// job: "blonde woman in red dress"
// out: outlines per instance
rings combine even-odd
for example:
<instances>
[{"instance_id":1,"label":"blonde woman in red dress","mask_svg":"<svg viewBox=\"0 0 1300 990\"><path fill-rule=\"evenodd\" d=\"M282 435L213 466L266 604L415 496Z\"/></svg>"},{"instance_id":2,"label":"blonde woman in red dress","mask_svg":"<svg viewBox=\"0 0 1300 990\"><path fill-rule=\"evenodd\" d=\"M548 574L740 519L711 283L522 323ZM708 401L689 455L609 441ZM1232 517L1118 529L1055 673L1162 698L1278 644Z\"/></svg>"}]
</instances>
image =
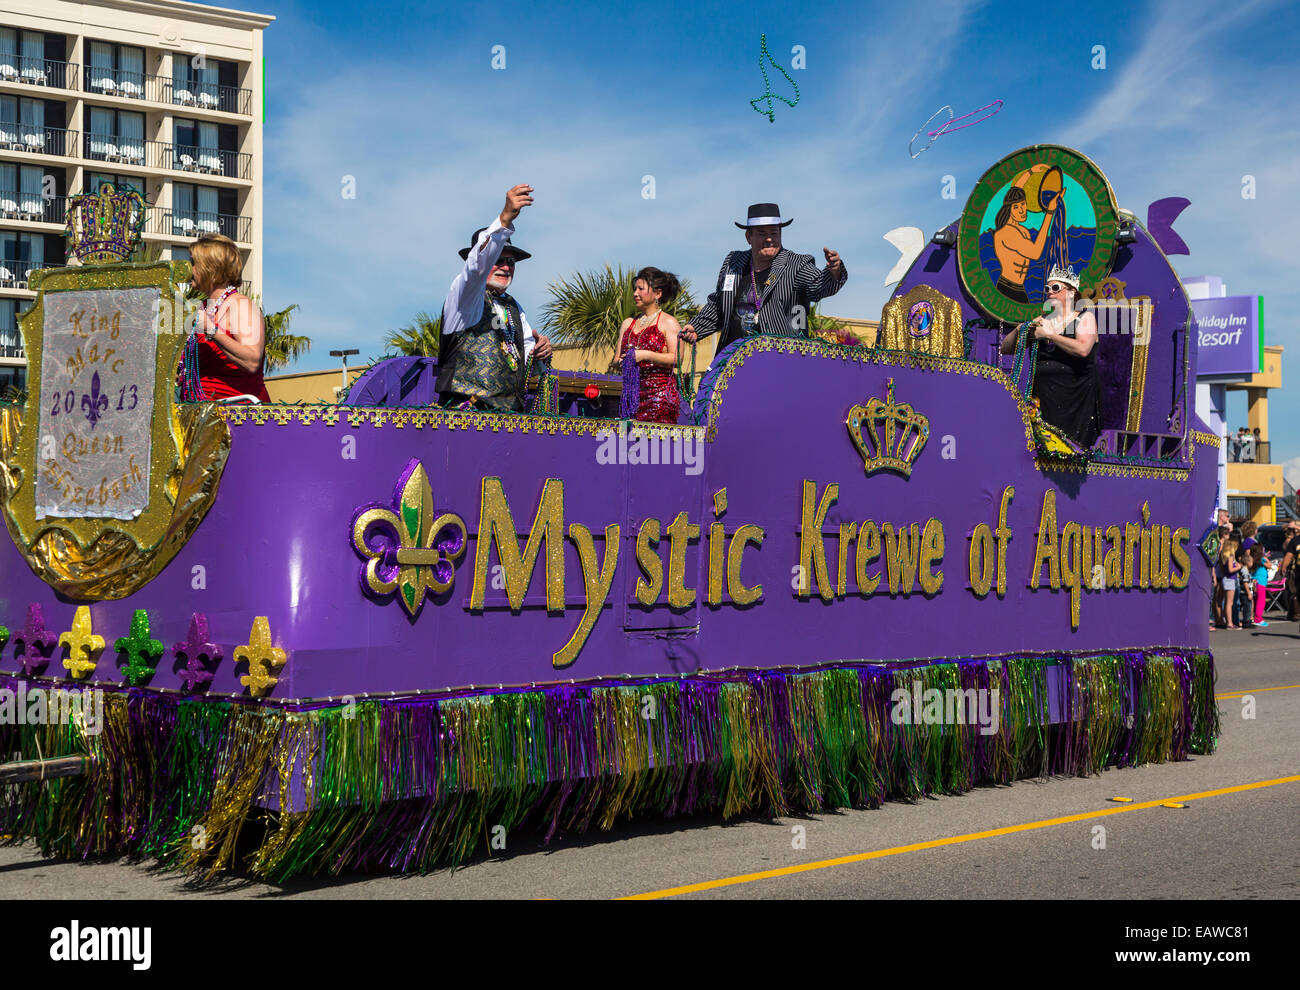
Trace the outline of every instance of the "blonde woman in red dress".
<instances>
[{"instance_id":1,"label":"blonde woman in red dress","mask_svg":"<svg viewBox=\"0 0 1300 990\"><path fill-rule=\"evenodd\" d=\"M639 421L677 424L679 412L679 395L674 372L677 362L677 345L680 329L679 322L660 308L675 299L680 289L678 279L671 273L647 266L638 272L635 279L633 297L640 316L629 319L622 325L618 359L622 361L629 349L635 349L634 360L638 366L640 395L635 417Z\"/></svg>"},{"instance_id":2,"label":"blonde woman in red dress","mask_svg":"<svg viewBox=\"0 0 1300 990\"><path fill-rule=\"evenodd\" d=\"M191 245L192 285L208 296L198 316L199 328L198 370L204 398L214 400L251 396L263 402L270 402L263 376L265 353L265 322L259 307L235 288L241 283L243 264L235 243L223 235L207 234Z\"/></svg>"}]
</instances>

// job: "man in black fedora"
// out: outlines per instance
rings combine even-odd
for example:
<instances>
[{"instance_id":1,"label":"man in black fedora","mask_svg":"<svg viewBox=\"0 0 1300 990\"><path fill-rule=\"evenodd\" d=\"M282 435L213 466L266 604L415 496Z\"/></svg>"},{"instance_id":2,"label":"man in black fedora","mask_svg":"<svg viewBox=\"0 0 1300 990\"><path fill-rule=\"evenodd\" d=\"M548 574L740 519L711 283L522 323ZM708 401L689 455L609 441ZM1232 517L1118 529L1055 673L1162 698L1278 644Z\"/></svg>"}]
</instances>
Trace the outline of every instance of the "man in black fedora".
<instances>
[{"instance_id":1,"label":"man in black fedora","mask_svg":"<svg viewBox=\"0 0 1300 990\"><path fill-rule=\"evenodd\" d=\"M532 187L523 183L509 190L502 213L490 225L475 232L468 247L458 252L466 264L453 281L443 304L439 350L439 370L435 384L444 407L523 411L528 358L532 356L544 361L551 356L551 344L547 338L534 332L516 300L506 290L512 282L516 262L532 255L510 244L514 221L524 207L532 204Z\"/></svg>"},{"instance_id":2,"label":"man in black fedora","mask_svg":"<svg viewBox=\"0 0 1300 990\"><path fill-rule=\"evenodd\" d=\"M837 252L823 248L828 267L819 271L812 255L796 254L782 247L782 229L794 221L782 218L779 207L771 202L750 205L746 222L735 224L744 231L751 250L729 252L721 267L716 288L702 309L682 331L682 337L689 342L721 331L717 352L743 337L764 334L806 337L811 304L835 294L847 281L847 272Z\"/></svg>"}]
</instances>

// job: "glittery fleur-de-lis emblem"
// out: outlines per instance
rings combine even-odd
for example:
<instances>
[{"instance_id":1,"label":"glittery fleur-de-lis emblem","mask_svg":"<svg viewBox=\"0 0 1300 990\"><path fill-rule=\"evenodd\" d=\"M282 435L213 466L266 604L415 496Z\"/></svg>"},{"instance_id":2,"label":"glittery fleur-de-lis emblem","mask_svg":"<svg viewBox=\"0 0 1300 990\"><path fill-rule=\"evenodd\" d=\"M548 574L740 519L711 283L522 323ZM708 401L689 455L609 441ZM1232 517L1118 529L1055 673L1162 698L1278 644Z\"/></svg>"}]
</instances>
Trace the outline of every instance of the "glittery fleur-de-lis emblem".
<instances>
[{"instance_id":1,"label":"glittery fleur-de-lis emblem","mask_svg":"<svg viewBox=\"0 0 1300 990\"><path fill-rule=\"evenodd\" d=\"M58 637L46 629L43 614L42 606L38 603L32 603L28 606L24 627L14 638L15 659L19 660L22 674L26 676L33 676L43 669L48 662L50 655L58 642Z\"/></svg>"},{"instance_id":2,"label":"glittery fleur-de-lis emblem","mask_svg":"<svg viewBox=\"0 0 1300 990\"><path fill-rule=\"evenodd\" d=\"M233 655L236 662L244 661L248 663L249 674L240 677L241 684L247 687L254 697L264 697L278 682L278 678L272 675L272 671L282 668L288 660L284 649L273 646L267 617L260 616L255 618L250 631L249 642L236 648Z\"/></svg>"},{"instance_id":3,"label":"glittery fleur-de-lis emblem","mask_svg":"<svg viewBox=\"0 0 1300 990\"><path fill-rule=\"evenodd\" d=\"M126 653L129 661L122 670L129 684L137 686L147 683L154 674L157 663L163 652L163 645L161 641L150 638L150 626L146 610L134 610L129 636L117 638L113 648L120 653Z\"/></svg>"},{"instance_id":4,"label":"glittery fleur-de-lis emblem","mask_svg":"<svg viewBox=\"0 0 1300 990\"><path fill-rule=\"evenodd\" d=\"M88 606L82 605L76 609L71 630L66 631L59 636L58 645L69 647L69 657L63 660L63 666L71 672L73 679L86 679L97 665L97 657L105 647L104 637L93 634L90 611Z\"/></svg>"},{"instance_id":5,"label":"glittery fleur-de-lis emblem","mask_svg":"<svg viewBox=\"0 0 1300 990\"><path fill-rule=\"evenodd\" d=\"M177 660L183 660L185 664L183 676L186 690L192 691L211 682L214 673L207 667L221 659L222 653L221 648L216 644L208 641L209 631L206 615L195 612L192 616L187 640L173 645L172 650Z\"/></svg>"},{"instance_id":6,"label":"glittery fleur-de-lis emblem","mask_svg":"<svg viewBox=\"0 0 1300 990\"><path fill-rule=\"evenodd\" d=\"M377 597L396 593L406 611L413 617L419 612L427 592L438 594L450 590L454 581L456 560L463 554L466 542L466 525L460 517L452 513L435 514L433 492L426 473L418 459L412 459L397 481L391 509L376 503L360 508L352 518L351 537L354 549L367 562L361 567L360 580L364 592Z\"/></svg>"},{"instance_id":7,"label":"glittery fleur-de-lis emblem","mask_svg":"<svg viewBox=\"0 0 1300 990\"><path fill-rule=\"evenodd\" d=\"M109 401L107 396L100 393L100 380L99 373L95 372L92 377L90 392L82 395L81 407L91 425L92 430L108 407Z\"/></svg>"}]
</instances>

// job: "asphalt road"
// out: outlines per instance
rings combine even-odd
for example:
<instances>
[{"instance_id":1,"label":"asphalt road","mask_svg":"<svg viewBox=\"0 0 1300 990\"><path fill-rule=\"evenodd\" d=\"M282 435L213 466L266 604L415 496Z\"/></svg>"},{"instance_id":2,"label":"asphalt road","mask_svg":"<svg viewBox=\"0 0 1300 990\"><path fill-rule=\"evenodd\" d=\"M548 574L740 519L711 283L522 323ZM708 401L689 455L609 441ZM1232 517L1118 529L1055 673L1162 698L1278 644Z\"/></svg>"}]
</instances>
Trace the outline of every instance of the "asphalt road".
<instances>
[{"instance_id":1,"label":"asphalt road","mask_svg":"<svg viewBox=\"0 0 1300 990\"><path fill-rule=\"evenodd\" d=\"M919 802L791 819L731 821L705 817L633 824L554 842L549 848L511 836L505 855L423 877L369 876L298 880L277 887L238 878L196 891L172 873L124 861L73 863L44 860L31 846L0 848L0 898L402 899L613 898L640 895L685 898L885 899L934 898L1292 899L1300 897L1300 638L1295 623L1278 622L1266 629L1212 633L1224 730L1216 753L1184 762L1108 771L1097 777L1023 782ZM1243 718L1243 691L1254 698L1255 718ZM796 828L803 828L804 848L795 848ZM1178 798L1185 808L1162 806Z\"/></svg>"}]
</instances>

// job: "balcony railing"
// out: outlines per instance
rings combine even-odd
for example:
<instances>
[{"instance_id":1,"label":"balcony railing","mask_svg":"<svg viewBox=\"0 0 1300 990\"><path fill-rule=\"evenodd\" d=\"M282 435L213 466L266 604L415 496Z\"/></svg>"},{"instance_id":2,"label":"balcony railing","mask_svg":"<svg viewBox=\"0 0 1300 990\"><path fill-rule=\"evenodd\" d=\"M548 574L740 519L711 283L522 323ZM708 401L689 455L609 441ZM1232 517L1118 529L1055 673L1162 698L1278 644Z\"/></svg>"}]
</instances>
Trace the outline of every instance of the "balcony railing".
<instances>
[{"instance_id":1,"label":"balcony railing","mask_svg":"<svg viewBox=\"0 0 1300 990\"><path fill-rule=\"evenodd\" d=\"M24 260L0 258L0 288L28 289L30 272L43 268L63 267L66 262L62 261L47 260L39 264Z\"/></svg>"},{"instance_id":2,"label":"balcony railing","mask_svg":"<svg viewBox=\"0 0 1300 990\"><path fill-rule=\"evenodd\" d=\"M77 86L76 64L40 58L8 55L0 63L0 81L75 90Z\"/></svg>"},{"instance_id":3,"label":"balcony railing","mask_svg":"<svg viewBox=\"0 0 1300 990\"><path fill-rule=\"evenodd\" d=\"M193 173L245 179L251 178L252 158L250 154L209 147L167 144L160 142L150 142L158 146L159 160L158 167Z\"/></svg>"},{"instance_id":4,"label":"balcony railing","mask_svg":"<svg viewBox=\"0 0 1300 990\"><path fill-rule=\"evenodd\" d=\"M63 224L65 222L66 198L61 196L44 197L40 192L21 191L0 189L0 219Z\"/></svg>"},{"instance_id":5,"label":"balcony railing","mask_svg":"<svg viewBox=\"0 0 1300 990\"><path fill-rule=\"evenodd\" d=\"M1252 439L1244 442L1233 436L1229 436L1227 440L1228 446L1228 461L1234 463L1252 463L1271 464L1270 441L1256 441Z\"/></svg>"},{"instance_id":6,"label":"balcony railing","mask_svg":"<svg viewBox=\"0 0 1300 990\"><path fill-rule=\"evenodd\" d=\"M248 89L189 81L178 83L169 78L159 77L162 84L160 96L154 97L161 102L192 108L214 110L252 116L252 91Z\"/></svg>"},{"instance_id":7,"label":"balcony railing","mask_svg":"<svg viewBox=\"0 0 1300 990\"><path fill-rule=\"evenodd\" d=\"M0 335L0 358L8 358L25 359L25 349L20 345L12 345L3 342L3 335ZM18 336L15 332L14 336Z\"/></svg>"},{"instance_id":8,"label":"balcony railing","mask_svg":"<svg viewBox=\"0 0 1300 990\"><path fill-rule=\"evenodd\" d=\"M9 121L0 123L0 150L21 151L37 154L67 156L76 154L76 132L65 129L48 127L36 128L29 125Z\"/></svg>"},{"instance_id":9,"label":"balcony railing","mask_svg":"<svg viewBox=\"0 0 1300 990\"><path fill-rule=\"evenodd\" d=\"M146 143L142 138L126 137L119 135L95 133L86 133L82 157L89 160L100 161L118 164L142 166L146 164Z\"/></svg>"},{"instance_id":10,"label":"balcony railing","mask_svg":"<svg viewBox=\"0 0 1300 990\"><path fill-rule=\"evenodd\" d=\"M104 67L86 66L83 71L85 92L89 94L97 94L137 99L155 98L157 96L146 91L146 83L149 78L142 72L120 70Z\"/></svg>"},{"instance_id":11,"label":"balcony railing","mask_svg":"<svg viewBox=\"0 0 1300 990\"><path fill-rule=\"evenodd\" d=\"M210 233L219 233L236 241L247 242L251 234L251 218L237 215L185 210L156 210L156 220L151 216L151 232L173 237L195 238Z\"/></svg>"}]
</instances>

